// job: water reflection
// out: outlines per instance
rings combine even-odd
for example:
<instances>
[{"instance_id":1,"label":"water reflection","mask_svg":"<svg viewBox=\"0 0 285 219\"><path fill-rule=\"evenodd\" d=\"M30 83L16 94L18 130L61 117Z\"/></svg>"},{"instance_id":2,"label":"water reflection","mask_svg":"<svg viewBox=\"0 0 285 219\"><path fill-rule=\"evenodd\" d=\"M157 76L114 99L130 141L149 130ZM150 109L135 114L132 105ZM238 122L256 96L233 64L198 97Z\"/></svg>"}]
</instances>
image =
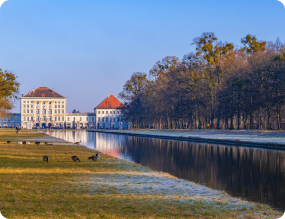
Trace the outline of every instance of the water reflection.
<instances>
[{"instance_id":1,"label":"water reflection","mask_svg":"<svg viewBox=\"0 0 285 219\"><path fill-rule=\"evenodd\" d=\"M90 148L95 149L107 154L139 163L152 169L169 173L180 178L186 179L216 189L225 191L234 196L241 197L251 201L266 203L281 210L285 209L284 195L285 193L285 151L258 149L260 148L253 148L229 146L212 144L194 143L183 141L170 140L101 133L74 131L56 131L50 133L52 136L74 142L82 140L82 144Z\"/></svg>"}]
</instances>

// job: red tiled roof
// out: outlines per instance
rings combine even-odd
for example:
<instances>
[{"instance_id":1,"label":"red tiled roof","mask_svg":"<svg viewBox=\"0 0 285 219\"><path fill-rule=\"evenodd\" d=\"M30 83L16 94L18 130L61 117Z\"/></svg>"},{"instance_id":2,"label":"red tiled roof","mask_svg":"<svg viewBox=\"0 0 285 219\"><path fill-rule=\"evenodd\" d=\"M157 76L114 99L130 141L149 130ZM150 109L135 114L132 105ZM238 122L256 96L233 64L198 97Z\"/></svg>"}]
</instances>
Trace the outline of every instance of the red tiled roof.
<instances>
[{"instance_id":1,"label":"red tiled roof","mask_svg":"<svg viewBox=\"0 0 285 219\"><path fill-rule=\"evenodd\" d=\"M30 92L26 95L23 97L64 97L62 96L61 95L46 87L40 87Z\"/></svg>"},{"instance_id":2,"label":"red tiled roof","mask_svg":"<svg viewBox=\"0 0 285 219\"><path fill-rule=\"evenodd\" d=\"M124 105L116 98L112 95L108 95L108 97L101 102L95 109L115 109L122 108Z\"/></svg>"}]
</instances>

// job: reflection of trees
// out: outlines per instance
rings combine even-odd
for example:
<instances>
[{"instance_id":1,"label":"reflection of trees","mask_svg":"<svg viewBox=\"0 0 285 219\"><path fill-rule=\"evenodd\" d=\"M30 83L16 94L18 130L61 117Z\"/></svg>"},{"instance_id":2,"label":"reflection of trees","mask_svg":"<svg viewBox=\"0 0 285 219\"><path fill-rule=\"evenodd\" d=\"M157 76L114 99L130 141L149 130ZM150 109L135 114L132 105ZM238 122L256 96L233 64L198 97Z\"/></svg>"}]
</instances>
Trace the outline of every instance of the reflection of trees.
<instances>
[{"instance_id":1,"label":"reflection of trees","mask_svg":"<svg viewBox=\"0 0 285 219\"><path fill-rule=\"evenodd\" d=\"M220 145L194 143L179 141L126 136L99 134L95 135L97 143L99 138L102 145L105 140L105 146L109 145L109 150L114 150L122 156L127 157L136 162L149 167L155 170L167 172L175 176L196 182L218 190L223 190L234 196L246 197L249 200L267 203L282 209L285 207L283 194L285 194L285 152L274 150L266 150L254 148L238 147L231 147Z\"/></svg>"}]
</instances>

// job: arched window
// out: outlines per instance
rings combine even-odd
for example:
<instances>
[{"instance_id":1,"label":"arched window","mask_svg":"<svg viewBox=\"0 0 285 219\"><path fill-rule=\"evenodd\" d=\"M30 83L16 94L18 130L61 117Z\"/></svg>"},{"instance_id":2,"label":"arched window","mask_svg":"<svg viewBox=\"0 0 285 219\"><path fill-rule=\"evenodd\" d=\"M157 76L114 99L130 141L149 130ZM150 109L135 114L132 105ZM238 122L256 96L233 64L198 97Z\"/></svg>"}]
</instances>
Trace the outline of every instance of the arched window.
<instances>
[{"instance_id":1,"label":"arched window","mask_svg":"<svg viewBox=\"0 0 285 219\"><path fill-rule=\"evenodd\" d=\"M52 114L52 110L50 109L49 108L48 114Z\"/></svg>"},{"instance_id":2,"label":"arched window","mask_svg":"<svg viewBox=\"0 0 285 219\"><path fill-rule=\"evenodd\" d=\"M46 110L44 108L42 111L42 114L46 114Z\"/></svg>"},{"instance_id":3,"label":"arched window","mask_svg":"<svg viewBox=\"0 0 285 219\"><path fill-rule=\"evenodd\" d=\"M36 114L40 114L40 110L38 108L36 111Z\"/></svg>"}]
</instances>

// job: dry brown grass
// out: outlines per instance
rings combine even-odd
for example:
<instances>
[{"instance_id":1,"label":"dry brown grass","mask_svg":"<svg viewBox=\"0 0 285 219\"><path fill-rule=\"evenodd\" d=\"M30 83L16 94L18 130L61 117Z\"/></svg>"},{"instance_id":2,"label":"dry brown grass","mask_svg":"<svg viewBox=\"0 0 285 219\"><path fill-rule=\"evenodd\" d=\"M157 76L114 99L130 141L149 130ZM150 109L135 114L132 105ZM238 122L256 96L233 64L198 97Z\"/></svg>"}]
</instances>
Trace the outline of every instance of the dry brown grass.
<instances>
[{"instance_id":1,"label":"dry brown grass","mask_svg":"<svg viewBox=\"0 0 285 219\"><path fill-rule=\"evenodd\" d=\"M90 155L94 155L96 151L84 147L71 145L57 145L56 141L51 138L55 145L51 146L39 145L20 145L16 143L19 139L36 139L40 140L48 136L41 133L27 131L23 130L20 134L15 134L15 130L0 130L0 211L7 218L83 218L233 218L242 215L246 218L258 218L265 216L272 218L280 217L282 213L273 210L267 206L244 202L233 204L229 203L230 197L223 193L220 198L209 204L205 198L195 198L174 193L168 196L169 191L161 192L153 187L167 180L176 180L176 178L162 173L157 173L139 165L102 154L99 161L93 162L87 159ZM71 155L76 155L81 159L80 163L71 161ZM44 155L50 156L50 162L46 163L41 160ZM13 141L11 144L6 144L7 139ZM148 186L146 191L143 186ZM186 182L194 186L199 186Z\"/></svg>"}]
</instances>

